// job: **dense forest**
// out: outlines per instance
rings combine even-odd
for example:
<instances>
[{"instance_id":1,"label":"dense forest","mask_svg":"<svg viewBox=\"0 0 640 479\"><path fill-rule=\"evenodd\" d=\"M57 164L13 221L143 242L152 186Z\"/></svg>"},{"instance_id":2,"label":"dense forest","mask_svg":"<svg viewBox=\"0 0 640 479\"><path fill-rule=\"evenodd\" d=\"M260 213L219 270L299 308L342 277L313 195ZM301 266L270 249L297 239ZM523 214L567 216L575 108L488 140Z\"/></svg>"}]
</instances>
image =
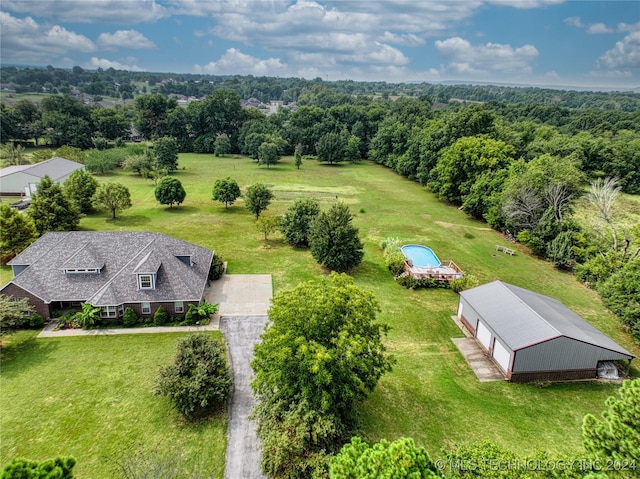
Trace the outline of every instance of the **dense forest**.
<instances>
[{"instance_id":1,"label":"dense forest","mask_svg":"<svg viewBox=\"0 0 640 479\"><path fill-rule=\"evenodd\" d=\"M615 221L616 199L621 192L640 195L640 94L610 93L461 85L394 84L248 77L222 77L125 72L112 70L90 72L77 67L72 70L2 68L3 88L51 93L37 103L23 99L1 107L1 142L11 144L28 142L93 150L86 159L88 169L99 173L115 167L138 168L150 157L147 152L134 159L122 148L108 148L134 137L152 141L170 137L181 152L245 154L267 166L285 155L307 156L331 163L369 159L425 186L429 191L524 245L559 268L575 272L580 280L599 291L606 305L618 315L636 339L640 339L640 225L621 226ZM132 100L112 108L90 105L67 93L80 92L96 95L118 95ZM269 116L253 108L242 108L241 99L296 101L295 108L282 107ZM578 221L574 212L579 201L587 202L596 214L591 225ZM171 93L197 96L201 99L180 106ZM23 157L14 145L4 162L19 163Z\"/></svg>"}]
</instances>

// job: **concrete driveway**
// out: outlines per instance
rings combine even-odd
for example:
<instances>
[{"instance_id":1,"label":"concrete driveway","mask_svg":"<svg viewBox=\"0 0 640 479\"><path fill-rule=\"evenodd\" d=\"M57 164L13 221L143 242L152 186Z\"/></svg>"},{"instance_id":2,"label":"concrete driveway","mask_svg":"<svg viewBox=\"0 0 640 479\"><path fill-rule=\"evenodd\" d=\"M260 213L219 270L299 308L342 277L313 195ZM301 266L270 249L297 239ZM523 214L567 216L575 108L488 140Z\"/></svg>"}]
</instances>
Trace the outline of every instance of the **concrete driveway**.
<instances>
[{"instance_id":1,"label":"concrete driveway","mask_svg":"<svg viewBox=\"0 0 640 479\"><path fill-rule=\"evenodd\" d=\"M268 320L267 313L272 295L272 286L271 275L226 275L219 281L214 282L208 294L208 302L219 303L220 319L219 326L225 337L229 353L234 384L229 407L229 416L225 472L224 479L267 479L261 472L259 442L256 432L256 426L249 418L254 401L250 385L253 375L250 363L253 356L253 347L258 342Z\"/></svg>"}]
</instances>

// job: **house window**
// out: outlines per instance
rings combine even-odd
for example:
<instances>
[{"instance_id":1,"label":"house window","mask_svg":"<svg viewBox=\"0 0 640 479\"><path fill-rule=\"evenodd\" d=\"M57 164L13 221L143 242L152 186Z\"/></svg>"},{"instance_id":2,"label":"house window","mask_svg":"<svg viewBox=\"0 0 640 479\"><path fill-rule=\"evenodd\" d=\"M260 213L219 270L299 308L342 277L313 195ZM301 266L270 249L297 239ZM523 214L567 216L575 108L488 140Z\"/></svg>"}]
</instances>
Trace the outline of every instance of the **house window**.
<instances>
[{"instance_id":1,"label":"house window","mask_svg":"<svg viewBox=\"0 0 640 479\"><path fill-rule=\"evenodd\" d=\"M175 313L183 313L184 311L184 303L181 301L177 302L175 302Z\"/></svg>"},{"instance_id":2,"label":"house window","mask_svg":"<svg viewBox=\"0 0 640 479\"><path fill-rule=\"evenodd\" d=\"M141 310L142 314L149 314L151 313L151 309L150 302L142 302L141 305Z\"/></svg>"},{"instance_id":3,"label":"house window","mask_svg":"<svg viewBox=\"0 0 640 479\"><path fill-rule=\"evenodd\" d=\"M153 284L152 275L144 274L142 274L138 276L139 280L139 285L140 289L151 289L153 288Z\"/></svg>"},{"instance_id":4,"label":"house window","mask_svg":"<svg viewBox=\"0 0 640 479\"><path fill-rule=\"evenodd\" d=\"M101 309L100 313L100 317L105 318L116 318L118 313L118 308L115 306L104 306L99 309Z\"/></svg>"}]
</instances>

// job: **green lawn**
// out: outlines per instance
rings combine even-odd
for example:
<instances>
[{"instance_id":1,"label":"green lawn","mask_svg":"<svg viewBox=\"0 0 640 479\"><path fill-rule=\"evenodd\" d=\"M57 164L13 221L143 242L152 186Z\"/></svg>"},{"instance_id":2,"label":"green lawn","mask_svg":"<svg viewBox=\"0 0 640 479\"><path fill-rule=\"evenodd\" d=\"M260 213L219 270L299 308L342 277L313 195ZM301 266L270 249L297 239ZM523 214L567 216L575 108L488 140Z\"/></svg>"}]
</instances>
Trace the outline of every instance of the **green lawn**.
<instances>
[{"instance_id":1,"label":"green lawn","mask_svg":"<svg viewBox=\"0 0 640 479\"><path fill-rule=\"evenodd\" d=\"M449 443L487 438L526 454L539 449L560 453L574 453L581 449L580 426L584 414L602 411L605 398L615 393L616 385L581 383L549 385L520 385L505 383L479 383L449 338L462 335L450 318L457 310L457 295L449 290L406 290L398 286L385 268L379 243L388 236L399 237L402 241L429 245L442 260L451 259L482 282L499 279L556 297L639 356L640 350L621 329L619 321L603 308L596 294L579 284L573 276L556 271L550 264L533 258L517 244L515 257L495 252L495 244L507 244L500 235L451 206L437 200L420 186L399 176L384 167L370 163L330 166L308 161L297 171L290 157L268 170L243 157L216 158L211 155L181 154L179 171L174 175L181 180L188 194L183 205L172 209L158 204L153 197L154 183L123 172L99 177L100 181L119 181L129 186L134 206L113 220L107 212L84 218L80 228L90 230L146 230L165 233L216 250L228 263L228 273L272 273L276 292L325 274L307 251L288 247L278 234L265 243L242 199L228 209L210 199L214 180L229 176L237 180L243 190L257 181L272 186L276 197L266 214L281 214L296 198L314 196L326 207L337 200L349 204L365 245L365 260L353 273L357 284L376 293L383 309L379 318L392 326L387 343L398 362L393 372L383 378L374 394L361 406L362 433L370 439L410 436L436 456ZM78 458L95 457L81 438L70 436ZM157 365L155 346L136 345L137 353ZM53 343L56 351L73 351L78 340L61 339ZM38 356L47 354L45 345L28 349L29 362L45 363ZM46 401L28 399L28 393L19 390L14 394L39 410L45 409ZM157 436L169 437L182 429L173 422L158 429ZM55 381L73 381L62 366L50 373ZM2 444L2 461L22 451L22 446L9 450ZM14 426L3 426L3 437L19 434ZM1 269L0 279L7 280L11 273ZM59 421L58 409L46 408ZM47 421L46 413L31 421ZM144 413L153 413L147 405ZM2 389L3 403L7 393Z\"/></svg>"},{"instance_id":2,"label":"green lawn","mask_svg":"<svg viewBox=\"0 0 640 479\"><path fill-rule=\"evenodd\" d=\"M0 398L2 442L0 464L16 457L43 459L60 455L73 455L78 461L74 471L77 478L112 478L117 460L130 459L134 453L156 454L160 457L179 457L187 470L205 469L208 477L222 478L226 443L226 410L219 412L210 421L191 425L183 422L166 398L153 396L153 388L159 365L171 364L179 333L36 339L34 332L22 332L12 336L2 352L2 379Z\"/></svg>"}]
</instances>

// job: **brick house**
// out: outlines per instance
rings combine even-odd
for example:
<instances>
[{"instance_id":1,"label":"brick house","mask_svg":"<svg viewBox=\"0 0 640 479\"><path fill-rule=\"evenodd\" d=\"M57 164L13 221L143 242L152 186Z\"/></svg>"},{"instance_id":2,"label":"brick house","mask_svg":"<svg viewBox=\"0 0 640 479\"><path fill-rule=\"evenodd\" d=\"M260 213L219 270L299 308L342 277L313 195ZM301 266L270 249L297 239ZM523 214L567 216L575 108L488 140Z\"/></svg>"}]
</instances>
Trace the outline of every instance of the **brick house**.
<instances>
[{"instance_id":1,"label":"brick house","mask_svg":"<svg viewBox=\"0 0 640 479\"><path fill-rule=\"evenodd\" d=\"M170 315L183 315L191 304L200 304L203 299L214 251L164 235L148 232L104 232L75 231L71 232L48 232L8 263L12 267L14 278L0 289L0 293L8 296L28 298L38 313L48 319L55 310L79 309L82 302L101 308L101 317L114 319L122 316L125 308L131 307L139 317L151 316L161 304Z\"/></svg>"}]
</instances>

